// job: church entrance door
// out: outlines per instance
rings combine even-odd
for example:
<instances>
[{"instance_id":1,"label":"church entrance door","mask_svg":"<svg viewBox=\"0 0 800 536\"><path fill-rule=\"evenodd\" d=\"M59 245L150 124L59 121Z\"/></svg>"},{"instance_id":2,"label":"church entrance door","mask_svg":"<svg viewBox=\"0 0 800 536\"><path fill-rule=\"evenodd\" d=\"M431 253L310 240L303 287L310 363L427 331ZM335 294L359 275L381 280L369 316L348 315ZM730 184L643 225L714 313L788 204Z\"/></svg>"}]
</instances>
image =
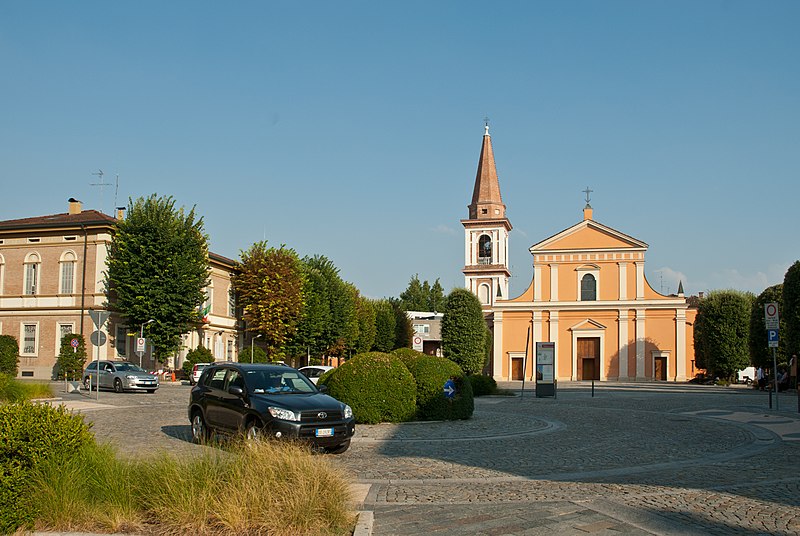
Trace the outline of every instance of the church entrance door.
<instances>
[{"instance_id":1,"label":"church entrance door","mask_svg":"<svg viewBox=\"0 0 800 536\"><path fill-rule=\"evenodd\" d=\"M512 380L516 380L518 381L524 379L523 362L523 358L512 358Z\"/></svg>"},{"instance_id":2,"label":"church entrance door","mask_svg":"<svg viewBox=\"0 0 800 536\"><path fill-rule=\"evenodd\" d=\"M654 379L656 380L667 381L667 360L666 356L660 356L654 358Z\"/></svg>"},{"instance_id":3,"label":"church entrance door","mask_svg":"<svg viewBox=\"0 0 800 536\"><path fill-rule=\"evenodd\" d=\"M600 337L588 337L586 338L577 338L577 361L579 369L577 377L583 380L600 380L599 362L600 358Z\"/></svg>"}]
</instances>

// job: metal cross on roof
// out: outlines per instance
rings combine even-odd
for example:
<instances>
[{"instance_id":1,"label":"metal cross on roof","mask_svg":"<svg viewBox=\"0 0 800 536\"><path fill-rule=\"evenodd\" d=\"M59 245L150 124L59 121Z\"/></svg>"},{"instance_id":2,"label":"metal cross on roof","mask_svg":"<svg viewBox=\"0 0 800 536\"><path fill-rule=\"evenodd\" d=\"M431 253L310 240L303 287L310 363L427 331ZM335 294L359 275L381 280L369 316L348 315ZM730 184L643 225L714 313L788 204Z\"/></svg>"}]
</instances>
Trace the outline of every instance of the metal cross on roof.
<instances>
[{"instance_id":1,"label":"metal cross on roof","mask_svg":"<svg viewBox=\"0 0 800 536\"><path fill-rule=\"evenodd\" d=\"M590 201L590 193L594 192L587 186L586 190L581 191L584 192L586 195L586 204L588 205Z\"/></svg>"}]
</instances>

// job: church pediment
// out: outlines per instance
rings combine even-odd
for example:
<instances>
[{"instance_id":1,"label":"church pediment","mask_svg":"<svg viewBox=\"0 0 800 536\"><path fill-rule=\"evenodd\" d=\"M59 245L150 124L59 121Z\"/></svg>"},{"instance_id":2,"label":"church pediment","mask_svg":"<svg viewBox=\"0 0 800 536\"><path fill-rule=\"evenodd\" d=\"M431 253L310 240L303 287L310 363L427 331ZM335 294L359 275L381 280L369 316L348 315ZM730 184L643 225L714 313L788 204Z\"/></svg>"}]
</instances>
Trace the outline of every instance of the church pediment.
<instances>
[{"instance_id":1,"label":"church pediment","mask_svg":"<svg viewBox=\"0 0 800 536\"><path fill-rule=\"evenodd\" d=\"M648 245L643 242L611 228L590 220L585 220L530 247L531 253L540 252L593 250L638 250L647 249Z\"/></svg>"},{"instance_id":2,"label":"church pediment","mask_svg":"<svg viewBox=\"0 0 800 536\"><path fill-rule=\"evenodd\" d=\"M589 318L587 318L568 328L572 331L588 331L605 330L606 326L603 325L596 321Z\"/></svg>"}]
</instances>

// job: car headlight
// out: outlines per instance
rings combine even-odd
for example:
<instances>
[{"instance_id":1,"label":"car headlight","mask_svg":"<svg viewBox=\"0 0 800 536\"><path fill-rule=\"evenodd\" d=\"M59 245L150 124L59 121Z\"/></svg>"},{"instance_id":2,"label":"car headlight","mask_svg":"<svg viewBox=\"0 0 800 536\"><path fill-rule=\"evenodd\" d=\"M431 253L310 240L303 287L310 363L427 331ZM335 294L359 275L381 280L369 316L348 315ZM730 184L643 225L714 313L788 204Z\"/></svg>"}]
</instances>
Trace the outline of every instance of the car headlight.
<instances>
[{"instance_id":1,"label":"car headlight","mask_svg":"<svg viewBox=\"0 0 800 536\"><path fill-rule=\"evenodd\" d=\"M300 421L300 413L296 412L283 408L270 406L268 409L269 412L272 417L277 419L289 421Z\"/></svg>"},{"instance_id":2,"label":"car headlight","mask_svg":"<svg viewBox=\"0 0 800 536\"><path fill-rule=\"evenodd\" d=\"M352 409L349 405L345 404L343 404L343 414L345 419L351 418L353 417L353 413Z\"/></svg>"},{"instance_id":3,"label":"car headlight","mask_svg":"<svg viewBox=\"0 0 800 536\"><path fill-rule=\"evenodd\" d=\"M131 380L135 380L137 377L134 375L126 375L126 379Z\"/></svg>"}]
</instances>

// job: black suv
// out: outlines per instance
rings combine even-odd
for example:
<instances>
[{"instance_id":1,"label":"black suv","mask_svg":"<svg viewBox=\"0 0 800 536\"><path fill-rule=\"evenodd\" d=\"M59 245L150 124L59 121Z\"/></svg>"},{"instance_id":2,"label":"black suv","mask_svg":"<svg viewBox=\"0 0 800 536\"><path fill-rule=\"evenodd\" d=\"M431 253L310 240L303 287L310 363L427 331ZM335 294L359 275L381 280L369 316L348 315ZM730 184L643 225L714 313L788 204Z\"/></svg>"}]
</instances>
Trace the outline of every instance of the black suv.
<instances>
[{"instance_id":1,"label":"black suv","mask_svg":"<svg viewBox=\"0 0 800 536\"><path fill-rule=\"evenodd\" d=\"M243 432L248 440L262 437L291 438L306 441L331 453L339 454L347 450L355 430L353 414L349 406L323 393L300 372L290 366L234 363L215 363L206 367L196 385L191 389L188 415L191 423L192 437L195 442L202 442L214 431L231 434Z\"/></svg>"}]
</instances>

